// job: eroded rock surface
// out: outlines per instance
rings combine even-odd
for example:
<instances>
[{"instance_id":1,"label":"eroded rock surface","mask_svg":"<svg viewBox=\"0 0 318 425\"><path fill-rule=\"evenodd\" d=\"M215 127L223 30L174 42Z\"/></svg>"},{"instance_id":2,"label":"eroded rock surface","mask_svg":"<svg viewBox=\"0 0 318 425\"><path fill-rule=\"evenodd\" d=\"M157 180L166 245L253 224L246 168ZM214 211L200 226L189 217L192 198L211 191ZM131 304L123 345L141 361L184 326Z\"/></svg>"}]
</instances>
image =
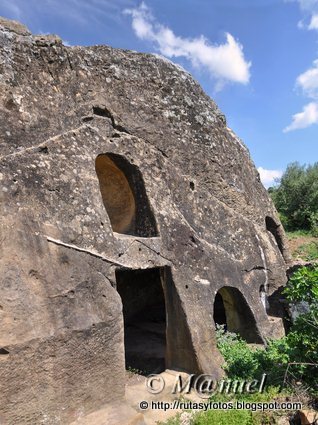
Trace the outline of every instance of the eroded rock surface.
<instances>
[{"instance_id":1,"label":"eroded rock surface","mask_svg":"<svg viewBox=\"0 0 318 425\"><path fill-rule=\"evenodd\" d=\"M144 367L157 367L209 373L220 378L222 360L215 346L215 322L225 322L228 329L240 332L253 343L282 333L281 310L276 295L286 280L286 263L289 259L283 230L278 217L245 146L227 126L223 114L187 72L160 57L102 46L86 47L65 47L57 36L33 36L23 25L1 19L0 24L0 53L1 251L0 322L0 422L12 424L66 424L113 401L123 400L125 388L125 351L143 359L143 353L133 353L134 345L127 346L133 328L141 339L148 331L163 339L165 353L156 366L147 363ZM145 353L150 351L148 336L145 340ZM124 340L124 314L125 322L126 346Z\"/></svg>"}]
</instances>

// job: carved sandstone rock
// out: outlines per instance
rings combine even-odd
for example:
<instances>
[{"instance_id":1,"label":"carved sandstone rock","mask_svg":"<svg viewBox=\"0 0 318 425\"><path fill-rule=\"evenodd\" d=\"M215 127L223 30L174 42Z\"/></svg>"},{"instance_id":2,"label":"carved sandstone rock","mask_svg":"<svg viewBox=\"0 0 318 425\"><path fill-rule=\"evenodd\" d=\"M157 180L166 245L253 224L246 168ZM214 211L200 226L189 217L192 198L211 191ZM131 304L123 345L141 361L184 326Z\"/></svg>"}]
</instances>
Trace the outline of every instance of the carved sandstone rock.
<instances>
[{"instance_id":1,"label":"carved sandstone rock","mask_svg":"<svg viewBox=\"0 0 318 425\"><path fill-rule=\"evenodd\" d=\"M0 409L2 422L13 424L66 424L115 400L123 400L125 388L125 364L145 372L161 372L166 368L213 374L216 379L221 376L221 358L215 343L215 323L222 323L251 342L262 342L264 338L282 333L282 312L276 296L286 280L286 262L289 258L282 226L245 146L227 126L224 117L215 104L187 72L160 57L102 46L86 47L67 47L55 36L32 36L23 25L1 19L0 24L0 143L1 149L0 324Z\"/></svg>"}]
</instances>

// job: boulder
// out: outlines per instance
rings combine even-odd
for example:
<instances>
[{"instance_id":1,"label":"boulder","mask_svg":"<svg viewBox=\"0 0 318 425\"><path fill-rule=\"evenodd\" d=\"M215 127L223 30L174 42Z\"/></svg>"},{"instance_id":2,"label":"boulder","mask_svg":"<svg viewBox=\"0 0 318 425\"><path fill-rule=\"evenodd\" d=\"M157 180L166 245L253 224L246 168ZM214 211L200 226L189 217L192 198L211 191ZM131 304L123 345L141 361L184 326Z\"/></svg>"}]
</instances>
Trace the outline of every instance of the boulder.
<instances>
[{"instance_id":1,"label":"boulder","mask_svg":"<svg viewBox=\"0 0 318 425\"><path fill-rule=\"evenodd\" d=\"M56 36L33 36L22 24L0 19L0 180L1 184L0 263L1 276L0 295L0 410L4 423L21 424L67 424L114 401L122 402L125 391L125 367L145 373L162 371L167 368L193 373L208 373L218 380L222 374L222 359L216 347L215 323L223 324L231 331L239 332L249 343L261 343L267 338L281 333L283 312L279 304L270 302L286 282L286 265L289 255L283 228L245 145L228 127L224 116L189 73L162 57L103 46L68 47Z\"/></svg>"}]
</instances>

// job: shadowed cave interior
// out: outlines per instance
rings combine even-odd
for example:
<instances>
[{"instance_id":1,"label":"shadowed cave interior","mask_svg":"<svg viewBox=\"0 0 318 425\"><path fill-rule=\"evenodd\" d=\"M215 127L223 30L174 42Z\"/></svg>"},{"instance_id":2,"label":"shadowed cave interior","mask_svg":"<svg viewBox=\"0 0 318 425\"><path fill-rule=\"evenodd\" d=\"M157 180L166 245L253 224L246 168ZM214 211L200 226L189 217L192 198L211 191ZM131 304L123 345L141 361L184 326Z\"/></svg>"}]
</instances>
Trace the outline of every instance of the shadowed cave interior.
<instances>
[{"instance_id":1,"label":"shadowed cave interior","mask_svg":"<svg viewBox=\"0 0 318 425\"><path fill-rule=\"evenodd\" d=\"M165 370L166 332L166 311L164 294L162 285L161 268L155 268L143 270L116 270L117 291L121 297L123 305L124 326L125 340L125 353L126 369L136 371L141 374L160 373Z\"/></svg>"},{"instance_id":2,"label":"shadowed cave interior","mask_svg":"<svg viewBox=\"0 0 318 425\"><path fill-rule=\"evenodd\" d=\"M237 333L249 343L263 344L263 342L258 332L255 320L249 306L241 293L237 288L231 287L223 287L216 293L214 304L214 312L213 316L215 325L225 325L225 331Z\"/></svg>"},{"instance_id":3,"label":"shadowed cave interior","mask_svg":"<svg viewBox=\"0 0 318 425\"><path fill-rule=\"evenodd\" d=\"M265 220L267 232L268 230L274 237L276 241L278 247L281 253L283 254L283 241L281 232L282 232L280 225L279 225L271 218L272 217L266 216Z\"/></svg>"}]
</instances>

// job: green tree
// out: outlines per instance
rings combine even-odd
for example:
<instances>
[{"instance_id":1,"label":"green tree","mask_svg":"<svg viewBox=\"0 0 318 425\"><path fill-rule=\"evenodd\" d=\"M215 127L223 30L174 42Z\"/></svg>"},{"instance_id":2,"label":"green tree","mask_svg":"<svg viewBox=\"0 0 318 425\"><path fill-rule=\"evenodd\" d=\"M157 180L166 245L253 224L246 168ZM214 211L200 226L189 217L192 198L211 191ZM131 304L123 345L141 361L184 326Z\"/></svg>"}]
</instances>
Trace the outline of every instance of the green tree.
<instances>
[{"instance_id":1,"label":"green tree","mask_svg":"<svg viewBox=\"0 0 318 425\"><path fill-rule=\"evenodd\" d=\"M300 229L311 230L315 233L318 233L318 162L312 165L306 166L296 162L288 165L288 166L280 181L279 185L276 187L269 188L269 193L281 217L282 223L287 230L296 230Z\"/></svg>"},{"instance_id":2,"label":"green tree","mask_svg":"<svg viewBox=\"0 0 318 425\"><path fill-rule=\"evenodd\" d=\"M306 303L307 307L307 312L298 315L285 339L289 348L289 356L291 361L302 363L295 369L293 369L293 373L305 381L317 394L318 388L318 295L318 265L311 267L303 267L299 269L293 274L283 292L289 302L293 303L297 302Z\"/></svg>"}]
</instances>

